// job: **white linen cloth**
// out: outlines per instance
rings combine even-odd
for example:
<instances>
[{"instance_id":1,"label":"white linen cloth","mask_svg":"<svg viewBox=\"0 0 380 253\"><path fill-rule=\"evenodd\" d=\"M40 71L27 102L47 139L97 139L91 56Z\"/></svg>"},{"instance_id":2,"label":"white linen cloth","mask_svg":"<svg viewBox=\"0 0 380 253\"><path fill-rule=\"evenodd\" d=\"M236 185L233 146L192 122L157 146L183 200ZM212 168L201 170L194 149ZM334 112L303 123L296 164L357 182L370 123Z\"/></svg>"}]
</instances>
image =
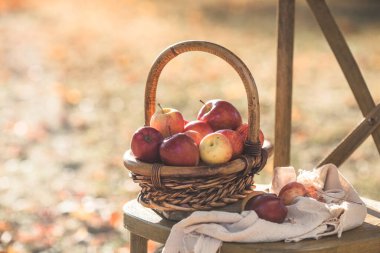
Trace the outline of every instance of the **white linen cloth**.
<instances>
[{"instance_id":1,"label":"white linen cloth","mask_svg":"<svg viewBox=\"0 0 380 253\"><path fill-rule=\"evenodd\" d=\"M314 186L322 195L327 203L320 202L308 197L298 197L294 203L288 207L288 213L285 222L281 224L273 223L259 218L254 211L244 211L240 213L232 213L217 211L198 211L193 213L187 218L174 225L163 249L163 253L210 253L217 252L223 241L248 243L281 241L290 242L296 242L308 238L318 239L323 236L335 234L340 237L342 232L356 227L362 224L365 218L367 211L364 203L350 183L341 175L335 165L328 164L311 171L301 171L297 178L294 168L290 167L275 168L271 191L277 194L282 187L289 182L296 181L300 182L307 186Z\"/></svg>"}]
</instances>

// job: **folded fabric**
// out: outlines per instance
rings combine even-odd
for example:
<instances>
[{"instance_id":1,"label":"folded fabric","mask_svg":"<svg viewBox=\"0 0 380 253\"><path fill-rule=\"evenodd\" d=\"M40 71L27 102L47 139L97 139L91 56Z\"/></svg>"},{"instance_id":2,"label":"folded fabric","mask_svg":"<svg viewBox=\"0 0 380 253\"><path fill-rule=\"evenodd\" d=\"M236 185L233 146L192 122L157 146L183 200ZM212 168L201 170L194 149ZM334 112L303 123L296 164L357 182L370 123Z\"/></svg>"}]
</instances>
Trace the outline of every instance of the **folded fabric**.
<instances>
[{"instance_id":1,"label":"folded fabric","mask_svg":"<svg viewBox=\"0 0 380 253\"><path fill-rule=\"evenodd\" d=\"M318 239L323 236L336 234L340 237L342 232L356 227L362 224L367 212L366 207L351 184L342 176L334 165L328 164L312 171L301 171L297 178L293 167L279 168L275 169L271 190L276 193L287 183L296 180L308 186L312 186L322 194L326 203L307 197L298 197L294 203L288 207L288 214L284 223L279 224L260 219L254 211L244 211L240 213L232 213L216 211L198 211L193 213L187 218L174 225L168 238L163 251L165 253L186 253L190 252L201 253L209 253L216 252L223 242L237 242L246 243L282 241L295 242L308 238Z\"/></svg>"}]
</instances>

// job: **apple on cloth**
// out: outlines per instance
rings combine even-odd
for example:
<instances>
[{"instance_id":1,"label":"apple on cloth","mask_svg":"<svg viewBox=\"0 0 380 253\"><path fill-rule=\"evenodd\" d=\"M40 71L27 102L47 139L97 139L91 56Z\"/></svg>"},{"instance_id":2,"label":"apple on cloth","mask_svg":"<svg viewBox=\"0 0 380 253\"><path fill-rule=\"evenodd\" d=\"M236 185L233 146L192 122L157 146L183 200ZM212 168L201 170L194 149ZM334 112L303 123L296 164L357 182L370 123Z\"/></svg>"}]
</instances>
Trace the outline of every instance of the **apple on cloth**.
<instances>
[{"instance_id":1,"label":"apple on cloth","mask_svg":"<svg viewBox=\"0 0 380 253\"><path fill-rule=\"evenodd\" d=\"M281 198L278 197L274 194L268 193L264 193L253 197L248 200L244 206L244 210L254 210L259 218L269 221L277 223L283 223L287 215L288 210L283 202Z\"/></svg>"},{"instance_id":2,"label":"apple on cloth","mask_svg":"<svg viewBox=\"0 0 380 253\"><path fill-rule=\"evenodd\" d=\"M289 205L293 203L296 197L302 196L306 196L308 193L304 185L301 183L294 181L295 182L290 182L283 186L278 194L279 198L282 199L285 205Z\"/></svg>"},{"instance_id":3,"label":"apple on cloth","mask_svg":"<svg viewBox=\"0 0 380 253\"><path fill-rule=\"evenodd\" d=\"M192 252L208 252L213 253L218 251L223 241L230 242L239 242L246 243L283 241L288 242L297 242L304 239L317 239L321 237L335 234L340 238L343 231L349 230L359 226L363 223L367 212L366 206L352 186L343 176L334 164L328 164L310 171L300 171L298 177L293 167L276 167L271 189L277 195L285 184L296 181L303 184L307 188L310 184L317 189L321 194L325 195L325 203L309 197L298 196L291 205L287 206L287 216L284 222L280 224L261 219L255 211L243 211L239 213L233 213L217 211L196 211L187 218L174 225L164 247L163 253ZM282 176L286 179L281 180Z\"/></svg>"}]
</instances>

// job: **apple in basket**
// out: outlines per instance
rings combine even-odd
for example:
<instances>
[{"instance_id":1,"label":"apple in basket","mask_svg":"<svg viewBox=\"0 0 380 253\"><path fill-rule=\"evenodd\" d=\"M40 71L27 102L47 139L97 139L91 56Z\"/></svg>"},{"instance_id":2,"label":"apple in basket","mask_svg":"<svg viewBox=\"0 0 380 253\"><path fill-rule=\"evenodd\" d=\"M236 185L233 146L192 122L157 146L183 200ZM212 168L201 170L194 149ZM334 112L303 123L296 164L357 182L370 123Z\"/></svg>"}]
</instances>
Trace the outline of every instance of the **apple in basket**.
<instances>
[{"instance_id":1,"label":"apple in basket","mask_svg":"<svg viewBox=\"0 0 380 253\"><path fill-rule=\"evenodd\" d=\"M227 137L230 142L232 146L233 151L232 158L236 158L238 156L243 152L244 146L244 141L240 134L237 132L233 130L229 129L222 129L224 130L220 130L216 131L216 133L220 133Z\"/></svg>"},{"instance_id":2,"label":"apple in basket","mask_svg":"<svg viewBox=\"0 0 380 253\"><path fill-rule=\"evenodd\" d=\"M242 123L242 118L240 114L236 108L229 102L218 99L213 99L215 100L210 100L205 103L200 110L196 119L207 122L212 128L215 131L222 129L230 129L234 130L238 128Z\"/></svg>"},{"instance_id":3,"label":"apple in basket","mask_svg":"<svg viewBox=\"0 0 380 253\"><path fill-rule=\"evenodd\" d=\"M136 158L142 161L151 163L156 162L160 160L159 153L159 148L164 138L160 132L154 128L147 126L138 129L133 135L131 142L131 149L133 153Z\"/></svg>"},{"instance_id":4,"label":"apple in basket","mask_svg":"<svg viewBox=\"0 0 380 253\"><path fill-rule=\"evenodd\" d=\"M170 108L162 108L160 104L158 104L160 108L160 109L155 112L152 116L150 120L150 126L158 130L165 138L169 136L173 135L177 133L183 132L184 128L184 120L182 115L178 110Z\"/></svg>"},{"instance_id":5,"label":"apple in basket","mask_svg":"<svg viewBox=\"0 0 380 253\"><path fill-rule=\"evenodd\" d=\"M164 164L174 166L197 166L199 162L199 150L197 145L192 138L183 133L179 133L164 139L159 149L160 157Z\"/></svg>"},{"instance_id":6,"label":"apple in basket","mask_svg":"<svg viewBox=\"0 0 380 253\"><path fill-rule=\"evenodd\" d=\"M286 207L281 199L274 194L267 193L263 193L252 198L248 200L245 206L244 210L254 210L257 214L259 218L269 221L277 223L282 223L285 219L287 215L288 211L287 207Z\"/></svg>"},{"instance_id":7,"label":"apple in basket","mask_svg":"<svg viewBox=\"0 0 380 253\"><path fill-rule=\"evenodd\" d=\"M220 133L215 132L205 136L202 140L199 146L200 156L203 161L208 164L221 164L227 162L232 158L233 150L232 146L230 142L226 136Z\"/></svg>"},{"instance_id":8,"label":"apple in basket","mask_svg":"<svg viewBox=\"0 0 380 253\"><path fill-rule=\"evenodd\" d=\"M290 205L292 204L296 197L303 196L307 196L308 192L303 184L302 184L298 182L291 182L282 187L282 188L279 193L279 196L283 201L285 205Z\"/></svg>"},{"instance_id":9,"label":"apple in basket","mask_svg":"<svg viewBox=\"0 0 380 253\"><path fill-rule=\"evenodd\" d=\"M244 141L247 140L248 136L248 124L246 123L244 123L235 130L243 137ZM259 131L259 140L261 144L262 146L264 142L264 135L261 129Z\"/></svg>"},{"instance_id":10,"label":"apple in basket","mask_svg":"<svg viewBox=\"0 0 380 253\"><path fill-rule=\"evenodd\" d=\"M207 123L203 121L197 120L193 121L192 121L185 125L184 130L185 131L192 130L197 132L201 134L202 138L208 134L214 132L210 125Z\"/></svg>"},{"instance_id":11,"label":"apple in basket","mask_svg":"<svg viewBox=\"0 0 380 253\"><path fill-rule=\"evenodd\" d=\"M197 145L199 146L200 143L202 139L202 135L198 132L191 130L187 130L189 131L185 131L184 134L192 138Z\"/></svg>"}]
</instances>

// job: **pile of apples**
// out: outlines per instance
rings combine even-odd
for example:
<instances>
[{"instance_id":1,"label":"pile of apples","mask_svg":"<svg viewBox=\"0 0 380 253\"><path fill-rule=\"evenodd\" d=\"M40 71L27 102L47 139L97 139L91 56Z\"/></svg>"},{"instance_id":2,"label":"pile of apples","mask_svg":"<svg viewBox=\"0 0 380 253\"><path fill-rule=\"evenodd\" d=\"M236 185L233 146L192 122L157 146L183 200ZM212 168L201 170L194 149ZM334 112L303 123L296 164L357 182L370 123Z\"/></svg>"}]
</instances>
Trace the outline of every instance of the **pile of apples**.
<instances>
[{"instance_id":1,"label":"pile of apples","mask_svg":"<svg viewBox=\"0 0 380 253\"><path fill-rule=\"evenodd\" d=\"M316 195L316 189L313 187L305 187L302 183L296 182L291 182L283 186L278 195L271 193L265 193L257 195L252 198L248 200L245 206L245 210L254 210L260 218L269 221L277 223L283 223L287 215L288 211L287 206L291 205L295 203L297 197L310 197L322 202L323 202L323 199Z\"/></svg>"},{"instance_id":2,"label":"pile of apples","mask_svg":"<svg viewBox=\"0 0 380 253\"><path fill-rule=\"evenodd\" d=\"M214 99L203 104L197 116L197 120L187 122L179 111L171 108L162 108L159 104L159 109L153 114L150 120L150 126L141 127L134 133L131 143L131 148L134 155L138 160L150 163L162 162L164 164L172 166L196 166L202 161L207 164L221 164L229 161L237 157L243 152L244 142L247 138L248 132L248 123L242 123L242 117L236 108L230 103L226 101L218 99ZM263 143L264 136L260 129L260 142Z\"/></svg>"}]
</instances>

